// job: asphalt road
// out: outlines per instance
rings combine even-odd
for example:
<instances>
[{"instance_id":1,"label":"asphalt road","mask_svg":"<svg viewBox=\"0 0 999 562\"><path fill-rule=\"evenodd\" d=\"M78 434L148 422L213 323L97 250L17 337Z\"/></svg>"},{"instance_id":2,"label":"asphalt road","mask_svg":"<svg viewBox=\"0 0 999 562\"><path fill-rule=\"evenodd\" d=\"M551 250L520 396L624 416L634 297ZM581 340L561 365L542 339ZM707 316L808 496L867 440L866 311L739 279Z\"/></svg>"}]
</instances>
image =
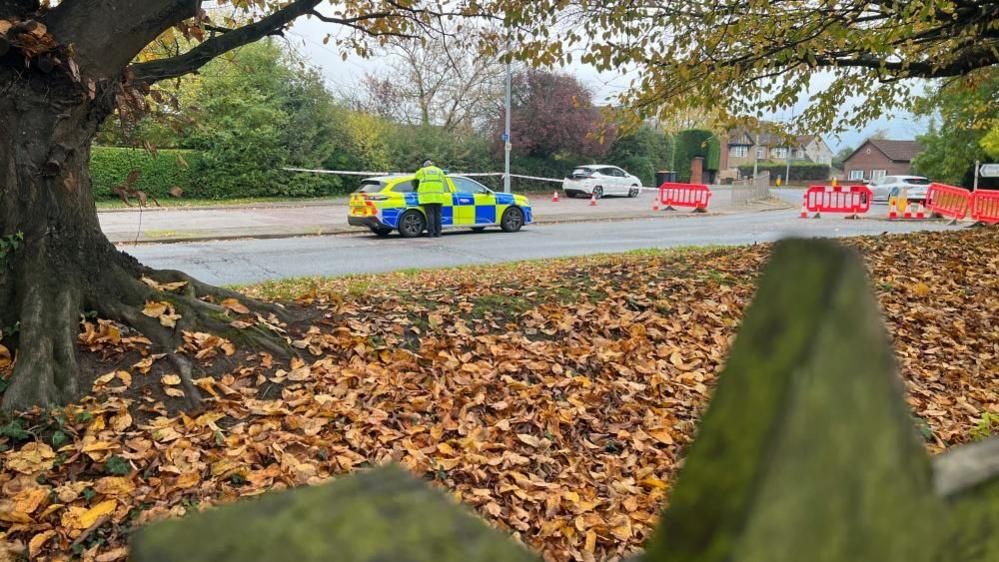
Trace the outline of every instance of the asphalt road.
<instances>
[{"instance_id":1,"label":"asphalt road","mask_svg":"<svg viewBox=\"0 0 999 562\"><path fill-rule=\"evenodd\" d=\"M248 239L212 242L137 245L121 247L151 267L181 269L212 284L240 284L293 277L383 272L409 268L430 268L625 251L638 249L714 245L735 245L771 242L787 236L810 237L839 237L869 234L958 229L939 221L895 222L869 219L848 221L838 217L807 220L799 219L797 211L781 211L712 216L691 216L620 221L532 225L513 235L493 229L482 233L466 231L447 233L441 238L403 239L397 236L381 239L369 234L304 237L260 240Z\"/></svg>"}]
</instances>

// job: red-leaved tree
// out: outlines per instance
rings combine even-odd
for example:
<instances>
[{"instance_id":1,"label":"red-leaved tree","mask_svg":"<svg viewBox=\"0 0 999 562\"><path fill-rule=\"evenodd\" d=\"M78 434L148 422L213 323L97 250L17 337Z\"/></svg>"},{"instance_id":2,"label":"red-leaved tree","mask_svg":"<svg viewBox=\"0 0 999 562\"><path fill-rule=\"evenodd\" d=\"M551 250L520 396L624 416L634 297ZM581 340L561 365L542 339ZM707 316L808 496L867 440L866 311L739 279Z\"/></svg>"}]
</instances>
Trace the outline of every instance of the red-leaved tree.
<instances>
[{"instance_id":1,"label":"red-leaved tree","mask_svg":"<svg viewBox=\"0 0 999 562\"><path fill-rule=\"evenodd\" d=\"M591 158L599 158L607 153L616 133L614 126L606 126L600 109L593 104L591 92L576 78L567 74L534 69L516 73L513 78L511 106L511 137L513 144L513 154L546 159L559 155L570 155ZM495 149L502 154L503 147L502 142L497 142ZM501 117L505 117L505 112L501 109ZM498 121L502 127L503 118Z\"/></svg>"}]
</instances>

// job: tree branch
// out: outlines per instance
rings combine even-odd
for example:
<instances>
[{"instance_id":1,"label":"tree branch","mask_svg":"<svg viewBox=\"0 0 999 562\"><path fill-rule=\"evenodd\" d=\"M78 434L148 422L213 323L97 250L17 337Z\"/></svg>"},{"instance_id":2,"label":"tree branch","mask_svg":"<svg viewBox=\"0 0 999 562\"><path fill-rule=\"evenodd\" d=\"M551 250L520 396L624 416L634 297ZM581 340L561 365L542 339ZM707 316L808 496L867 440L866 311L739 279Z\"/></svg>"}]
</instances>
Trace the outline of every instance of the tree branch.
<instances>
[{"instance_id":1,"label":"tree branch","mask_svg":"<svg viewBox=\"0 0 999 562\"><path fill-rule=\"evenodd\" d=\"M0 19L7 19L13 17L17 17L22 18L28 14L35 12L40 8L38 0L0 0Z\"/></svg>"},{"instance_id":2,"label":"tree branch","mask_svg":"<svg viewBox=\"0 0 999 562\"><path fill-rule=\"evenodd\" d=\"M206 40L182 55L133 65L131 67L134 81L150 84L166 79L175 78L195 71L220 55L239 47L243 46L280 31L288 24L300 16L310 13L323 0L297 0L258 21L222 33Z\"/></svg>"},{"instance_id":3,"label":"tree branch","mask_svg":"<svg viewBox=\"0 0 999 562\"><path fill-rule=\"evenodd\" d=\"M46 15L44 22L59 42L72 47L77 57L77 62L84 73L97 77L109 78L118 76L137 54L165 30L182 21L196 16L200 9L201 0L145 0L138 2L131 0L103 0L99 2L76 0L64 0Z\"/></svg>"}]
</instances>

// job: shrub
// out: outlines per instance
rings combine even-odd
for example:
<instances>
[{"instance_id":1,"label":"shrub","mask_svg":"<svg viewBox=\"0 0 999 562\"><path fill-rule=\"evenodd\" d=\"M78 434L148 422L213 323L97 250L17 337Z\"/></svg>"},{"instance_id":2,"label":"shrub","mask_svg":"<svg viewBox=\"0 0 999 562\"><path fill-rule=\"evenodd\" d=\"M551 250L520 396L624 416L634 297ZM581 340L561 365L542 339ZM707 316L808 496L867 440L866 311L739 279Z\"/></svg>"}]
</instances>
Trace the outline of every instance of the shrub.
<instances>
[{"instance_id":1,"label":"shrub","mask_svg":"<svg viewBox=\"0 0 999 562\"><path fill-rule=\"evenodd\" d=\"M138 169L141 173L135 188L143 191L157 198L169 196L169 191L176 186L184 190L185 195L189 195L193 189L195 174L194 169L200 165L201 156L197 151L185 150L158 150L155 157L142 149L132 148L102 147L94 146L91 152L90 168L95 199L109 199L117 196L110 191L112 186L122 184L131 170Z\"/></svg>"},{"instance_id":2,"label":"shrub","mask_svg":"<svg viewBox=\"0 0 999 562\"><path fill-rule=\"evenodd\" d=\"M691 178L691 161L697 157L705 158L704 167L705 171L717 170L720 162L720 144L711 131L700 129L692 129L679 132L676 138L676 154L675 161L677 174L679 182L689 182Z\"/></svg>"}]
</instances>

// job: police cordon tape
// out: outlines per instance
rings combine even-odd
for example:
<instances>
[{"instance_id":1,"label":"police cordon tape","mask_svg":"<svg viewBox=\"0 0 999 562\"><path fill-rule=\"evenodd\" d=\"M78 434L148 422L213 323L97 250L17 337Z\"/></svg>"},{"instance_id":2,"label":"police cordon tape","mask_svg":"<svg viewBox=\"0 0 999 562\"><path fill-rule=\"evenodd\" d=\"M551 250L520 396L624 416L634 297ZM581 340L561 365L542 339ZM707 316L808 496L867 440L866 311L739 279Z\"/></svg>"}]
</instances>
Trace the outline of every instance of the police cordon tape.
<instances>
[{"instance_id":1,"label":"police cordon tape","mask_svg":"<svg viewBox=\"0 0 999 562\"><path fill-rule=\"evenodd\" d=\"M364 176L372 177L395 176L400 176L411 175L413 172L382 172L360 171L335 170L311 169L288 167L284 167L284 171L294 172L339 175ZM506 174L502 172L447 172L447 175L465 177L502 177ZM510 174L511 178L558 183L563 183L564 179L552 178L548 178L518 174ZM646 191L660 191L659 187L643 187L639 189Z\"/></svg>"}]
</instances>

